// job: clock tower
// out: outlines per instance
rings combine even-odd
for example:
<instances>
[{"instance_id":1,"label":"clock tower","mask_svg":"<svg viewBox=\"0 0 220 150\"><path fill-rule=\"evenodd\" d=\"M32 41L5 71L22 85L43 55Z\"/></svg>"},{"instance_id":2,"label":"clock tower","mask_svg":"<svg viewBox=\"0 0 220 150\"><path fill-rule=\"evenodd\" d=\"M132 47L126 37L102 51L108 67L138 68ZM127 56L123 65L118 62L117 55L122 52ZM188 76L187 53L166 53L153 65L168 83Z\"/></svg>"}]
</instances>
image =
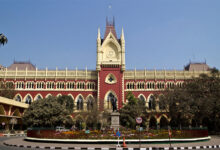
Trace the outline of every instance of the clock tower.
<instances>
[{"instance_id":1,"label":"clock tower","mask_svg":"<svg viewBox=\"0 0 220 150\"><path fill-rule=\"evenodd\" d=\"M113 21L108 21L108 19L106 19L106 27L105 34L103 38L101 38L100 31L100 29L98 29L97 45L97 58L96 69L98 73L98 86L97 90L98 94L99 106L100 110L112 110L113 105L112 105L114 100L117 109L121 108L124 101L124 79L123 74L125 70L125 46L124 33L122 28L121 37L117 39L117 36L115 28L115 22L113 17Z\"/></svg>"}]
</instances>

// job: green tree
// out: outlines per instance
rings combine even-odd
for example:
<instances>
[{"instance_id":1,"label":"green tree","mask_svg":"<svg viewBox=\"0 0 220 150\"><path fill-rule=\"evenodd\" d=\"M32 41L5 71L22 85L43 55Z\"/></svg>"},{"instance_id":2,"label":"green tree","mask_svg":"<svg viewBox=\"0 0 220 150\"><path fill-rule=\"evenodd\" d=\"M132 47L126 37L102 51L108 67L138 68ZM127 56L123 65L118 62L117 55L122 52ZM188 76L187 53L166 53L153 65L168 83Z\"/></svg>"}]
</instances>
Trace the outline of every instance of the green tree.
<instances>
[{"instance_id":1,"label":"green tree","mask_svg":"<svg viewBox=\"0 0 220 150\"><path fill-rule=\"evenodd\" d=\"M171 119L170 125L173 127L178 127L187 126L189 123L189 119L192 115L192 111L189 106L190 106L190 103L189 98L185 90L178 88L176 88L172 89L166 89L163 96L159 96L159 104L161 105L160 107L164 108L164 109Z\"/></svg>"},{"instance_id":2,"label":"green tree","mask_svg":"<svg viewBox=\"0 0 220 150\"><path fill-rule=\"evenodd\" d=\"M0 34L0 46L6 44L8 41L7 37L3 34Z\"/></svg>"},{"instance_id":3,"label":"green tree","mask_svg":"<svg viewBox=\"0 0 220 150\"><path fill-rule=\"evenodd\" d=\"M145 118L147 118L147 113L145 105L145 102L136 98L135 97L131 92L128 92L126 96L126 98L128 101L128 103L124 105L122 109L120 109L120 124L125 127L135 129L136 127L136 118L138 117L142 117L143 120L142 125L143 126L145 127L145 122L146 122Z\"/></svg>"},{"instance_id":4,"label":"green tree","mask_svg":"<svg viewBox=\"0 0 220 150\"><path fill-rule=\"evenodd\" d=\"M57 99L57 100L60 104L65 106L65 107L69 112L70 114L73 113L74 103L74 101L72 97L71 96L63 95L61 97L60 95Z\"/></svg>"},{"instance_id":5,"label":"green tree","mask_svg":"<svg viewBox=\"0 0 220 150\"><path fill-rule=\"evenodd\" d=\"M13 99L15 95L15 92L14 87L12 82L8 82L5 84L2 82L0 82L0 96L5 97L11 99Z\"/></svg>"},{"instance_id":6,"label":"green tree","mask_svg":"<svg viewBox=\"0 0 220 150\"><path fill-rule=\"evenodd\" d=\"M92 129L97 129L101 128L101 121L100 123L101 117L101 113L98 109L97 102L97 100L94 100L93 102L93 106L90 108L86 114L87 119L86 123L86 127Z\"/></svg>"},{"instance_id":7,"label":"green tree","mask_svg":"<svg viewBox=\"0 0 220 150\"><path fill-rule=\"evenodd\" d=\"M177 125L179 126L188 124L190 119L194 122L194 126L198 126L202 124L206 126L211 130L216 131L220 131L220 79L220 75L218 70L214 68L210 72L210 74L202 74L198 77L190 80L185 81L184 86L181 88L176 87L173 89L166 90L162 99L160 103L166 106L168 114L172 118L171 125Z\"/></svg>"},{"instance_id":8,"label":"green tree","mask_svg":"<svg viewBox=\"0 0 220 150\"><path fill-rule=\"evenodd\" d=\"M65 105L61 105L58 101L56 97L49 97L45 99L41 99L37 101L34 101L24 113L22 119L25 125L29 127L53 127L65 125L66 122L69 122L69 112L66 108Z\"/></svg>"}]
</instances>

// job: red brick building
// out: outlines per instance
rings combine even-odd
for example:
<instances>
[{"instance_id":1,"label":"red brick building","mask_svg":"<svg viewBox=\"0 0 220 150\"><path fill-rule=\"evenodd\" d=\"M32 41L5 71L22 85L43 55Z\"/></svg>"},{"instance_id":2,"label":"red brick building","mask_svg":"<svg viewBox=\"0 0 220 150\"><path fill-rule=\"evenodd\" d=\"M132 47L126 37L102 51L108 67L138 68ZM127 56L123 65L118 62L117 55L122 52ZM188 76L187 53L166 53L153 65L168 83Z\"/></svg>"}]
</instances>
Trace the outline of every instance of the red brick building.
<instances>
[{"instance_id":1,"label":"red brick building","mask_svg":"<svg viewBox=\"0 0 220 150\"><path fill-rule=\"evenodd\" d=\"M154 98L154 94L162 91L166 88L171 88L175 86L182 86L183 82L202 73L208 73L208 68L206 64L195 64L192 66L198 69L191 69L190 65L181 71L173 70L126 70L125 57L125 40L123 28L119 39L117 36L114 21L112 22L106 21L106 28L104 37L102 38L100 34L100 30L98 28L97 45L97 51L96 70L67 70L69 69L61 70L56 69L54 70L39 70L29 62L15 62L10 67L0 70L0 81L4 84L11 84L15 87L16 93L14 100L25 103L30 103L41 98L45 98L49 96L69 95L74 99L75 107L75 112L84 112L92 105L95 99L98 101L98 106L100 110L112 109L111 101L115 100L119 110L126 101L125 97L127 92L131 91L137 98L145 101L149 112L152 112L148 119L149 121L153 119L158 123L160 123L161 119L170 120L169 117L164 114L162 109L160 108L158 100ZM152 106L152 101L156 101L156 106Z\"/></svg>"}]
</instances>

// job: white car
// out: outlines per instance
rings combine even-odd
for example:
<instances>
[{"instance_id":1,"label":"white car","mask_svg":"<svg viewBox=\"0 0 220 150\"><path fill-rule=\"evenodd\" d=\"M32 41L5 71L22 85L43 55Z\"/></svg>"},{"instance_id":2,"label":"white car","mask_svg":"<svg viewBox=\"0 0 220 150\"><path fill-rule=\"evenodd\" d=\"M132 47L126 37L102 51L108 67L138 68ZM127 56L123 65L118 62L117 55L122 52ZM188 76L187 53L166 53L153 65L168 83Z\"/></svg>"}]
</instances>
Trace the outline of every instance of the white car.
<instances>
[{"instance_id":1,"label":"white car","mask_svg":"<svg viewBox=\"0 0 220 150\"><path fill-rule=\"evenodd\" d=\"M65 129L64 127L57 126L59 127L56 127L56 132L60 132L71 131L69 129Z\"/></svg>"}]
</instances>

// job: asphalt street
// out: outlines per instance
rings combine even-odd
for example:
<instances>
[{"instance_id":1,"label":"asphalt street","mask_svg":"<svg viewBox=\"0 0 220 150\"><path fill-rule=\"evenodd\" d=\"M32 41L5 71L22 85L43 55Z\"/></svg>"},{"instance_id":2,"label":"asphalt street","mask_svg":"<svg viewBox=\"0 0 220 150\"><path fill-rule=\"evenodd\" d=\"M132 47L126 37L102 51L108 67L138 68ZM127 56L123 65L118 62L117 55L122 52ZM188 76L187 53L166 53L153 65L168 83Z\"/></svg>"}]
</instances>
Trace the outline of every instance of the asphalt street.
<instances>
[{"instance_id":1,"label":"asphalt street","mask_svg":"<svg viewBox=\"0 0 220 150\"><path fill-rule=\"evenodd\" d=\"M17 137L0 137L0 150L39 150L41 149L37 149L25 148L21 148L19 147L20 148L17 147L7 146L3 144L3 141L6 140L13 138L19 138Z\"/></svg>"},{"instance_id":2,"label":"asphalt street","mask_svg":"<svg viewBox=\"0 0 220 150\"><path fill-rule=\"evenodd\" d=\"M19 137L0 137L0 150L43 150L39 148L27 148L21 147L7 146L2 143L6 140L7 140L15 138L13 139L17 138L21 138ZM216 149L201 149L204 150L218 150Z\"/></svg>"}]
</instances>

